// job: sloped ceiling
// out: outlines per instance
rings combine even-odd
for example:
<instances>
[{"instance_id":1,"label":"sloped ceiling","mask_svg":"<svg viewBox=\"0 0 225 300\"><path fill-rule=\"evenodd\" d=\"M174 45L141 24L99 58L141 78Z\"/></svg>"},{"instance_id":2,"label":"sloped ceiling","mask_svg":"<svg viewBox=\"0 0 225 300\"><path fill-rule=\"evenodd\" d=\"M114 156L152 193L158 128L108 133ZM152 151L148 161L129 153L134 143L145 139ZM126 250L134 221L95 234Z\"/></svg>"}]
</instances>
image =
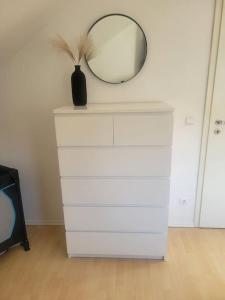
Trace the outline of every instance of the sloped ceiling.
<instances>
[{"instance_id":1,"label":"sloped ceiling","mask_svg":"<svg viewBox=\"0 0 225 300\"><path fill-rule=\"evenodd\" d=\"M70 0L0 0L0 63L8 62L6 61L19 50L20 50L27 41L43 26L47 23L50 18L64 7Z\"/></svg>"}]
</instances>

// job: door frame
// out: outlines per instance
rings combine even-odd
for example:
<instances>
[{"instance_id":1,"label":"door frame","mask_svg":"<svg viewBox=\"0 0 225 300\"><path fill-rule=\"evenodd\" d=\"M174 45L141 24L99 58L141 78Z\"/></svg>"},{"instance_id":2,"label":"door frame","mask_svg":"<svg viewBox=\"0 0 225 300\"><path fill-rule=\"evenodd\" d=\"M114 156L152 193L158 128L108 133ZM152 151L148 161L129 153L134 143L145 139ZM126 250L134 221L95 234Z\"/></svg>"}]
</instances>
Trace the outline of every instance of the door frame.
<instances>
[{"instance_id":1,"label":"door frame","mask_svg":"<svg viewBox=\"0 0 225 300\"><path fill-rule=\"evenodd\" d=\"M217 62L219 45L221 26L223 11L223 6L225 5L224 0L215 0L214 15L210 53L208 70L207 83L206 93L205 98L204 115L202 129L201 146L199 160L198 183L197 182L196 200L194 220L194 227L200 227L200 220L202 201L202 196L204 181L205 169L207 152L208 144L209 131L211 115L211 111L212 107L214 90Z\"/></svg>"}]
</instances>

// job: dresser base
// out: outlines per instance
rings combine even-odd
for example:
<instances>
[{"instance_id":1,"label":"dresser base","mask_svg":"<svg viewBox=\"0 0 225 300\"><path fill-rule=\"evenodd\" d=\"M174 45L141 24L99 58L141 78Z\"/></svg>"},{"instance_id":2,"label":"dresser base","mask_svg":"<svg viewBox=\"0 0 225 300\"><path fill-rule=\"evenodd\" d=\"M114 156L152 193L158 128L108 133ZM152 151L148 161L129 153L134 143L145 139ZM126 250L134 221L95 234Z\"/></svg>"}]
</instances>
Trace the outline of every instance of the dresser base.
<instances>
[{"instance_id":1,"label":"dresser base","mask_svg":"<svg viewBox=\"0 0 225 300\"><path fill-rule=\"evenodd\" d=\"M165 256L140 256L122 255L97 255L91 254L93 255L87 254L89 255L79 254L74 254L70 253L69 255L68 253L68 258L98 258L115 259L113 258L120 259L143 259L154 260L158 260L165 261Z\"/></svg>"}]
</instances>

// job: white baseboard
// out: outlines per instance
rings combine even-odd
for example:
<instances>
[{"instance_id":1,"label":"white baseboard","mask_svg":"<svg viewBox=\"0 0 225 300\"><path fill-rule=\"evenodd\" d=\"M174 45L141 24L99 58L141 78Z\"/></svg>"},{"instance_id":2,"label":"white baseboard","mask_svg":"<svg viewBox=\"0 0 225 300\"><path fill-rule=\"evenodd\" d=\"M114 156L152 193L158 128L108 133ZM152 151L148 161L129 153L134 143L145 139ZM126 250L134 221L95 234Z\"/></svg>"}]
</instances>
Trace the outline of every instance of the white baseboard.
<instances>
[{"instance_id":1,"label":"white baseboard","mask_svg":"<svg viewBox=\"0 0 225 300\"><path fill-rule=\"evenodd\" d=\"M195 227L194 224L195 223L175 223L171 222L169 225L169 227L175 227L180 228L178 227L183 228L191 228Z\"/></svg>"},{"instance_id":2,"label":"white baseboard","mask_svg":"<svg viewBox=\"0 0 225 300\"><path fill-rule=\"evenodd\" d=\"M50 220L52 219L44 220L28 220L30 219L26 220L26 225L64 225L64 221L62 220L56 220L54 219Z\"/></svg>"}]
</instances>

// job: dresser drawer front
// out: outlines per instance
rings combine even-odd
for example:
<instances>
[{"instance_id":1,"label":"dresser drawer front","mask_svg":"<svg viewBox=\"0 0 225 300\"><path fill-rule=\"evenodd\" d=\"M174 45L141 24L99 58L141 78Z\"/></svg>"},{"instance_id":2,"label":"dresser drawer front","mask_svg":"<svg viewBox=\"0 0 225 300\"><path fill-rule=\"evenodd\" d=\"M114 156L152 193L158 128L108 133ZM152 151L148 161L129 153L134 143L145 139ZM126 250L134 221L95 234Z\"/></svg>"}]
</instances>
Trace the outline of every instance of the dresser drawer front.
<instances>
[{"instance_id":1,"label":"dresser drawer front","mask_svg":"<svg viewBox=\"0 0 225 300\"><path fill-rule=\"evenodd\" d=\"M61 178L61 183L63 203L67 205L82 205L91 206L95 205L99 206L106 205L136 206L147 205L160 207L167 206L169 191L169 179L137 178L130 178L126 179L120 178L109 179L105 178Z\"/></svg>"},{"instance_id":2,"label":"dresser drawer front","mask_svg":"<svg viewBox=\"0 0 225 300\"><path fill-rule=\"evenodd\" d=\"M161 114L153 113L150 114L137 114L119 115L114 117L114 141L115 145L171 145L172 137L172 113L159 113Z\"/></svg>"},{"instance_id":3,"label":"dresser drawer front","mask_svg":"<svg viewBox=\"0 0 225 300\"><path fill-rule=\"evenodd\" d=\"M71 148L58 149L60 176L169 176L170 172L170 163L171 149L168 147L122 147L108 148L106 147L98 148L92 147L94 148L75 148L71 149Z\"/></svg>"},{"instance_id":4,"label":"dresser drawer front","mask_svg":"<svg viewBox=\"0 0 225 300\"><path fill-rule=\"evenodd\" d=\"M115 256L122 257L142 257L159 258L164 256L166 252L166 235L162 234L146 234L114 233L82 232L66 232L67 248L68 254L72 256L93 256L91 257L100 256L111 257Z\"/></svg>"},{"instance_id":5,"label":"dresser drawer front","mask_svg":"<svg viewBox=\"0 0 225 300\"><path fill-rule=\"evenodd\" d=\"M97 115L88 116L56 116L55 120L57 143L58 146L75 146L112 145L113 143L113 120L111 116L95 116Z\"/></svg>"},{"instance_id":6,"label":"dresser drawer front","mask_svg":"<svg viewBox=\"0 0 225 300\"><path fill-rule=\"evenodd\" d=\"M78 207L64 206L64 210L65 224L66 230L71 231L108 231L131 232L164 232L167 227L167 208L136 207Z\"/></svg>"}]
</instances>

